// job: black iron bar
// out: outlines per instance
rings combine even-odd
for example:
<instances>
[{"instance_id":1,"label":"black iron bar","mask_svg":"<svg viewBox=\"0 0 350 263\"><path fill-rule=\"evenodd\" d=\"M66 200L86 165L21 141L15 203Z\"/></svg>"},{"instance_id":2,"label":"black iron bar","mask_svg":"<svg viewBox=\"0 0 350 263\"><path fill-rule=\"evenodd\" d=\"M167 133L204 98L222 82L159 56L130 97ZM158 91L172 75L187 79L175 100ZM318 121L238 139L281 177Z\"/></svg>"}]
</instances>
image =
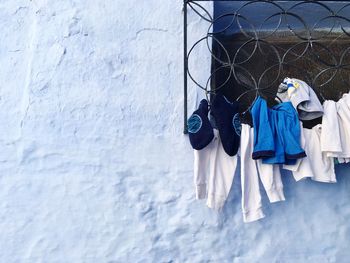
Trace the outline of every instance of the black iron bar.
<instances>
[{"instance_id":1,"label":"black iron bar","mask_svg":"<svg viewBox=\"0 0 350 263\"><path fill-rule=\"evenodd\" d=\"M183 133L186 134L188 133L187 120L187 83L188 65L187 46L187 4L188 0L184 0L183 5L183 9L184 29L183 37L184 45L184 128Z\"/></svg>"}]
</instances>

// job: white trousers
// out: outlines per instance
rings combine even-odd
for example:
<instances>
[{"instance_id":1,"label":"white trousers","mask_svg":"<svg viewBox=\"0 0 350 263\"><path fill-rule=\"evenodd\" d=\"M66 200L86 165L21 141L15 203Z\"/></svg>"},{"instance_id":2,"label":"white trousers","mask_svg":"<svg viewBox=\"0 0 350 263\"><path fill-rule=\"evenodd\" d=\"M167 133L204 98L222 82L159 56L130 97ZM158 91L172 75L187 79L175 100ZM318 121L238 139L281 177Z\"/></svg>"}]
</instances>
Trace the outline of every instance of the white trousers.
<instances>
[{"instance_id":1,"label":"white trousers","mask_svg":"<svg viewBox=\"0 0 350 263\"><path fill-rule=\"evenodd\" d=\"M230 156L224 151L218 131L219 130L214 129L214 138L207 147L201 150L194 150L194 180L196 191L196 199L203 199L207 198L207 206L216 210L222 209L230 191L237 166L237 156Z\"/></svg>"},{"instance_id":2,"label":"white trousers","mask_svg":"<svg viewBox=\"0 0 350 263\"><path fill-rule=\"evenodd\" d=\"M243 218L244 222L252 222L260 219L264 217L264 214L262 210L261 197L259 183L259 176L268 196L270 202L276 202L285 200L279 165L263 164L261 160L253 160L252 158L254 135L253 128L246 124L242 124L240 152L241 160L241 176L242 198L242 202Z\"/></svg>"}]
</instances>

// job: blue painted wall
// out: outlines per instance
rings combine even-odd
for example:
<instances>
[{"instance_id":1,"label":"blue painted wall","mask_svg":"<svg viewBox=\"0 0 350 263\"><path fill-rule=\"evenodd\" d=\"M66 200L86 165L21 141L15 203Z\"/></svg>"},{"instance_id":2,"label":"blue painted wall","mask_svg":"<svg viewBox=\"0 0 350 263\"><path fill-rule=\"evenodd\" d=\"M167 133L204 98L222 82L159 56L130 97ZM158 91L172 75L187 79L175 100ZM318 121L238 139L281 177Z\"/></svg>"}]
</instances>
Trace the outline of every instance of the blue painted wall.
<instances>
[{"instance_id":1,"label":"blue painted wall","mask_svg":"<svg viewBox=\"0 0 350 263\"><path fill-rule=\"evenodd\" d=\"M337 166L338 184L328 185L307 181L295 183L289 174L284 176L286 202L270 205L264 197L265 220L250 224L243 224L241 212L239 176L237 176L228 201L221 213L212 211L194 199L193 172L193 154L186 136L182 134L183 112L182 75L182 1L165 0L131 1L113 0L100 1L4 0L0 2L1 41L0 46L0 189L0 262L8 263L67 262L245 262L348 262L350 237L350 181L349 166ZM210 58L200 50L192 62L197 77L206 80L210 67ZM189 42L198 39L208 28L189 11ZM197 99L204 94L190 84L189 89L189 109L194 109Z\"/></svg>"}]
</instances>

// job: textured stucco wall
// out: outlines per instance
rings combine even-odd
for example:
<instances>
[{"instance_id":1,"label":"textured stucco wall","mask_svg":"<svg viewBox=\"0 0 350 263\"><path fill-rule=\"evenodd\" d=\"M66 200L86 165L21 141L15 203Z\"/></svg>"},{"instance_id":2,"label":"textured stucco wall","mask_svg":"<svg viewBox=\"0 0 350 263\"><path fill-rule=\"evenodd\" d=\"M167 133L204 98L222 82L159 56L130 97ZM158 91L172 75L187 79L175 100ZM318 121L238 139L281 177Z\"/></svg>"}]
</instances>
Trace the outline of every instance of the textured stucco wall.
<instances>
[{"instance_id":1,"label":"textured stucco wall","mask_svg":"<svg viewBox=\"0 0 350 263\"><path fill-rule=\"evenodd\" d=\"M243 224L240 206L240 184L237 175L228 203L219 215L205 207L204 203L195 201L192 180L192 152L186 136L182 135L182 1L168 0L103 0L0 0L0 26L1 30L0 57L0 262L257 262L347 262L350 255L350 184L349 171L345 166L337 168L339 184L328 185L306 181L296 184L288 173L283 177L287 202L271 205L264 199L266 218L256 223ZM209 65L207 55L200 55L190 62L199 78L207 76ZM189 12L189 34L198 38L207 27ZM191 110L201 95L191 86L189 92Z\"/></svg>"}]
</instances>

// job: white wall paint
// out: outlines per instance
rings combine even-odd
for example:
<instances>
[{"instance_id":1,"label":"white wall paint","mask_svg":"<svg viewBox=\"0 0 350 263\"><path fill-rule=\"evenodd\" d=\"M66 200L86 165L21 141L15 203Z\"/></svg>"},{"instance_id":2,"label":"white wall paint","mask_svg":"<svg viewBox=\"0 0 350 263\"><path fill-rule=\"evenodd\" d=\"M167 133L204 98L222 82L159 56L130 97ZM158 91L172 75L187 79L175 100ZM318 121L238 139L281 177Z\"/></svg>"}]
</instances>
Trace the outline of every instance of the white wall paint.
<instances>
[{"instance_id":1,"label":"white wall paint","mask_svg":"<svg viewBox=\"0 0 350 263\"><path fill-rule=\"evenodd\" d=\"M337 167L339 184L327 185L307 181L296 184L288 173L284 178L287 202L271 205L264 199L266 218L256 223L243 224L240 207L240 185L237 179L228 202L223 211L218 214L206 208L203 203L195 201L192 180L192 152L186 136L182 135L183 86L182 41L182 1L160 0L107 0L103 1L81 0L1 0L0 5L0 22L1 30L0 55L0 262L264 262L346 262L349 257L350 182L348 169ZM204 80L208 73L209 59L201 46L191 64L199 79ZM189 11L190 42L202 35L207 26ZM190 84L189 91L189 111L195 107L195 103L202 95Z\"/></svg>"}]
</instances>

